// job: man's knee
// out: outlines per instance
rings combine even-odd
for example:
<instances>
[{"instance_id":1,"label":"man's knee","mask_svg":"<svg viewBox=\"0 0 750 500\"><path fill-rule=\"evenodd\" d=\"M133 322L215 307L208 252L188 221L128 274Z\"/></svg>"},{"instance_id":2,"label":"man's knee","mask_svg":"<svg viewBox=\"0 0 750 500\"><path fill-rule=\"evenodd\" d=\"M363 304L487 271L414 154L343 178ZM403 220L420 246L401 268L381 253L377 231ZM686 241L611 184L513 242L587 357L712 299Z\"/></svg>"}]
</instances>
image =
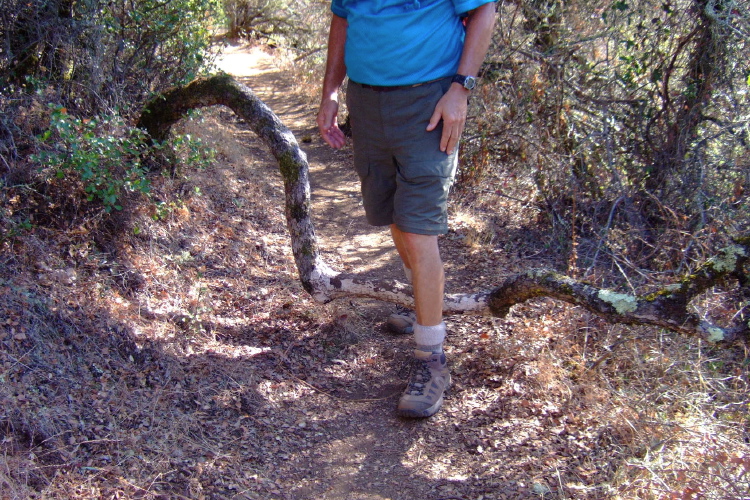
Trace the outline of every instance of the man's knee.
<instances>
[{"instance_id":1,"label":"man's knee","mask_svg":"<svg viewBox=\"0 0 750 500\"><path fill-rule=\"evenodd\" d=\"M437 236L433 235L428 235L405 232L401 232L402 238L407 248L411 250L412 249L418 251L432 250L433 248L437 248Z\"/></svg>"},{"instance_id":2,"label":"man's knee","mask_svg":"<svg viewBox=\"0 0 750 500\"><path fill-rule=\"evenodd\" d=\"M442 266L438 245L438 241L437 236L417 234L413 233L401 233L401 239L411 268L418 267L422 265L433 266Z\"/></svg>"}]
</instances>

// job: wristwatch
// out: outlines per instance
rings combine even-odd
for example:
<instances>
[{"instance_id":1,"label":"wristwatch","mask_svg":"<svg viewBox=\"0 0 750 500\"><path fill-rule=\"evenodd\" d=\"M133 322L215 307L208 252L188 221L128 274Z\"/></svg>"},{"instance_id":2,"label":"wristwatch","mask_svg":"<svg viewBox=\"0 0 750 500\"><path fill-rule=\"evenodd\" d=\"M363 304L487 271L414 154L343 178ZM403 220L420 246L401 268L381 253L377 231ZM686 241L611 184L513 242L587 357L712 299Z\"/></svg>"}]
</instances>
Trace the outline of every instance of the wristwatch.
<instances>
[{"instance_id":1,"label":"wristwatch","mask_svg":"<svg viewBox=\"0 0 750 500\"><path fill-rule=\"evenodd\" d=\"M466 89L470 91L476 87L476 78L472 76L468 76L457 74L452 77L452 82L458 83Z\"/></svg>"}]
</instances>

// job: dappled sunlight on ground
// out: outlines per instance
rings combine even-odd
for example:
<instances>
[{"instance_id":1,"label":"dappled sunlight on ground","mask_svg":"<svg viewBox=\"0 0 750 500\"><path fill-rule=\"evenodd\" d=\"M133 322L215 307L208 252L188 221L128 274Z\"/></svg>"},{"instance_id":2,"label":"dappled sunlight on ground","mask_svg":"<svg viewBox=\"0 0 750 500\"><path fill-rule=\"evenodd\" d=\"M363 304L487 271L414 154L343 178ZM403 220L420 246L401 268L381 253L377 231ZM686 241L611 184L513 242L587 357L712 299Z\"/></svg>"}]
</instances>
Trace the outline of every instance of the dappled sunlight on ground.
<instances>
[{"instance_id":1,"label":"dappled sunlight on ground","mask_svg":"<svg viewBox=\"0 0 750 500\"><path fill-rule=\"evenodd\" d=\"M714 475L703 478L747 489L747 446L741 443L747 418L746 362L741 352L713 350L697 341L649 328L614 327L574 306L543 298L515 306L506 319L457 315L446 319L449 329L447 348L454 384L442 410L428 421L398 419L394 408L408 376L411 338L390 335L382 324L392 305L368 300L339 300L324 305L313 302L299 284L284 217L283 191L277 165L248 127L225 109L208 109L179 125L180 132L202 138L218 154L215 165L155 176L153 189L160 208L144 203L122 214L117 226L96 246L80 233L58 231L54 245L44 246L39 232L18 243L5 263L20 274L1 271L0 364L4 461L0 470L0 496L63 498L191 498L375 500L454 499L470 500L662 498L685 487L679 476L712 460ZM287 74L276 69L267 48L229 47L219 64L254 88L293 131L310 159L313 215L323 255L337 270L402 280L402 272L387 231L365 225L349 149L333 151L321 144L314 129L315 106L284 91ZM520 204L491 211L481 207L453 207L449 234L441 239L451 291L477 291L525 268L561 265L535 235L530 209ZM45 311L35 294L48 298L54 309Z\"/></svg>"}]
</instances>

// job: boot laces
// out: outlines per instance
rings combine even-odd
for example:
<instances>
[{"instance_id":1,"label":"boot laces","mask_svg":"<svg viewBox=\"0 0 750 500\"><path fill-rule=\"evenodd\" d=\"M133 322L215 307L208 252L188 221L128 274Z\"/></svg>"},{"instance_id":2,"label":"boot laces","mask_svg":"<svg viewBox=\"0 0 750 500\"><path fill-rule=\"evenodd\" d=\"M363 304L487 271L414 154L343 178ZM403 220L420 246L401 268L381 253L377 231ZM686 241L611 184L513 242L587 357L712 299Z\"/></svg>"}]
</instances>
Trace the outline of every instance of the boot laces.
<instances>
[{"instance_id":1,"label":"boot laces","mask_svg":"<svg viewBox=\"0 0 750 500\"><path fill-rule=\"evenodd\" d=\"M426 386L430 381L432 377L432 374L427 362L423 361L418 361L416 369L410 381L406 393L413 395L422 395Z\"/></svg>"}]
</instances>

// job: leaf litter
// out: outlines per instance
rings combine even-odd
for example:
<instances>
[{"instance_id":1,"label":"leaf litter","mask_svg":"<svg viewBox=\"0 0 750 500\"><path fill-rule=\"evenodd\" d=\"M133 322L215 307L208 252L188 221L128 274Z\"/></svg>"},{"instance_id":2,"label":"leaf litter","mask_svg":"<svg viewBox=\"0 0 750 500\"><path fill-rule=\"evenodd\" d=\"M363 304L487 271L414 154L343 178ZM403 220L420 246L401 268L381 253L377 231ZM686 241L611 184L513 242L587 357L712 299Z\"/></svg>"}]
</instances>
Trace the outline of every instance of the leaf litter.
<instances>
[{"instance_id":1,"label":"leaf litter","mask_svg":"<svg viewBox=\"0 0 750 500\"><path fill-rule=\"evenodd\" d=\"M95 244L88 229L77 232L42 228L5 246L0 273L0 423L3 432L0 483L3 498L381 499L656 498L728 498L747 489L747 359L742 349L717 350L655 329L612 326L574 307L544 298L516 306L505 319L468 316L449 317L448 353L455 383L441 413L426 421L409 421L395 417L395 405L408 375L409 339L388 334L382 323L391 306L358 298L320 306L307 297L297 279L283 216L283 190L272 158L227 110L211 109L180 125L190 133L199 135L218 152L215 167L155 178L154 194L172 208L157 218L146 202L122 214L118 228L103 227ZM314 142L305 145L312 169L314 212L325 257L338 269L400 279L400 267L384 233L364 226L348 150L333 152ZM494 224L495 214L481 208L456 206L449 234L440 240L448 272L448 292L485 288L524 268L559 264L553 252L545 251L526 227ZM314 136L314 109L296 94L261 94L277 83L281 73L270 71L248 81L300 136Z\"/></svg>"}]
</instances>

